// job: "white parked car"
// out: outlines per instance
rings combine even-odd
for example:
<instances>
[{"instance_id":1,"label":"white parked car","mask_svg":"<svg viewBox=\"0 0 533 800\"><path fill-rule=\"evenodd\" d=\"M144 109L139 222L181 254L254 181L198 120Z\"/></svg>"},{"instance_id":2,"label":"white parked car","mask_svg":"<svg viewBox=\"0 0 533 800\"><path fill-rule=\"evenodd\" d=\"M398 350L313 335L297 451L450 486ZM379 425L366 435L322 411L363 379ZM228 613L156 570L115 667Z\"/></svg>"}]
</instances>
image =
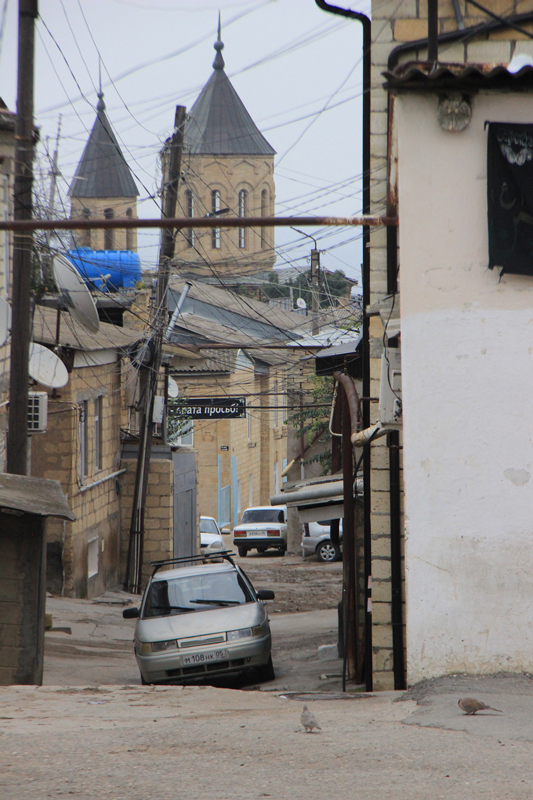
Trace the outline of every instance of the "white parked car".
<instances>
[{"instance_id":1,"label":"white parked car","mask_svg":"<svg viewBox=\"0 0 533 800\"><path fill-rule=\"evenodd\" d=\"M122 612L125 619L137 619L135 631L135 654L143 684L182 683L196 679L251 671L259 680L274 680L274 674L271 656L271 636L268 615L263 601L274 599L274 593L269 590L255 590L246 575L227 555L221 564L202 563L202 555L154 563L154 572L145 590L140 608L127 608Z\"/></svg>"},{"instance_id":2,"label":"white parked car","mask_svg":"<svg viewBox=\"0 0 533 800\"><path fill-rule=\"evenodd\" d=\"M245 556L249 550L256 549L260 554L269 549L276 549L284 554L287 548L287 506L266 506L264 507L251 507L244 511L240 525L234 528L233 535L233 544L238 548L238 552L241 557Z\"/></svg>"},{"instance_id":3,"label":"white parked car","mask_svg":"<svg viewBox=\"0 0 533 800\"><path fill-rule=\"evenodd\" d=\"M339 532L340 546L332 542L330 536L330 520L319 522L304 523L303 528L302 542L301 543L303 557L316 554L322 562L328 563L340 560L342 552L343 526L343 521L341 518L339 528Z\"/></svg>"},{"instance_id":4,"label":"white parked car","mask_svg":"<svg viewBox=\"0 0 533 800\"><path fill-rule=\"evenodd\" d=\"M203 555L204 553L211 554L220 551L226 550L226 545L223 539L222 533L215 519L211 517L201 516L200 521L201 551Z\"/></svg>"}]
</instances>

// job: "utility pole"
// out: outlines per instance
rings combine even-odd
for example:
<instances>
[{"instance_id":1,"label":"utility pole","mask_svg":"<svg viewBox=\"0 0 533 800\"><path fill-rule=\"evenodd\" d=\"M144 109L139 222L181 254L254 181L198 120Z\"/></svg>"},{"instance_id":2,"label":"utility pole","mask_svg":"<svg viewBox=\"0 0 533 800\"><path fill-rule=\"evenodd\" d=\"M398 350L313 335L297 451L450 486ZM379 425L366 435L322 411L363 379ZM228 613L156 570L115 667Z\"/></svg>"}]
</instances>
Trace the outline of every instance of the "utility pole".
<instances>
[{"instance_id":1,"label":"utility pole","mask_svg":"<svg viewBox=\"0 0 533 800\"><path fill-rule=\"evenodd\" d=\"M144 379L143 404L140 426L139 447L128 552L127 570L125 584L127 590L140 594L142 589L142 574L144 531L144 519L149 472L152 440L152 424L154 404L162 357L162 347L168 323L167 298L171 262L174 254L175 244L175 232L171 228L162 230L156 293L156 304L153 315L152 326L156 332L154 338L153 358L148 368L148 377ZM184 106L177 106L176 110L173 135L168 142L168 168L163 171L163 198L162 217L171 218L175 216L177 201L177 191L181 168L181 161L186 110Z\"/></svg>"},{"instance_id":2,"label":"utility pole","mask_svg":"<svg viewBox=\"0 0 533 800\"><path fill-rule=\"evenodd\" d=\"M316 248L311 251L311 280L312 302L313 321L312 324L312 335L314 336L318 334L320 329L318 316L319 310L319 281L320 259L320 251Z\"/></svg>"},{"instance_id":3,"label":"utility pole","mask_svg":"<svg viewBox=\"0 0 533 800\"><path fill-rule=\"evenodd\" d=\"M48 219L53 219L54 213L55 198L57 183L57 177L61 174L58 168L58 152L61 129L61 115L59 115L58 126L55 147L52 159L51 169L49 170L50 182L50 189L47 213ZM53 231L47 230L45 234L47 249L43 262L43 277L46 282L53 280L52 267L52 255L50 249L50 244Z\"/></svg>"},{"instance_id":4,"label":"utility pole","mask_svg":"<svg viewBox=\"0 0 533 800\"><path fill-rule=\"evenodd\" d=\"M13 256L12 325L11 334L9 429L7 449L7 472L26 476L28 469L27 461L28 447L27 420L29 370L31 275L33 252L33 234L31 229L14 235ZM34 72L34 27L38 12L38 0L19 0L18 55L18 71L14 194L14 220L31 220L33 215L32 195L33 185L34 128L33 119Z\"/></svg>"}]
</instances>

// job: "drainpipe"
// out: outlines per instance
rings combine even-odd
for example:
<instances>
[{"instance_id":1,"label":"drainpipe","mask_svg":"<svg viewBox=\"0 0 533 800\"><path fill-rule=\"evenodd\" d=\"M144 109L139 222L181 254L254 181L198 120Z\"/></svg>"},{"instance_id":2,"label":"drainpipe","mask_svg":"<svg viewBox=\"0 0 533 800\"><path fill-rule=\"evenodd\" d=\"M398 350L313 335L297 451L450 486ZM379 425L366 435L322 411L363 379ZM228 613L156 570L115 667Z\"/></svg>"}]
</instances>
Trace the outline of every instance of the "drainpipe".
<instances>
[{"instance_id":1,"label":"drainpipe","mask_svg":"<svg viewBox=\"0 0 533 800\"><path fill-rule=\"evenodd\" d=\"M321 9L332 14L361 22L363 30L363 80L362 125L363 142L362 155L363 187L363 214L369 214L371 205L370 189L371 145L371 21L365 14L336 6L322 0L315 0L316 5ZM371 584L371 465L370 461L371 447L366 447L363 458L364 504L364 567L366 592L365 632L365 682L367 691L373 691L372 667L372 637ZM370 304L370 228L364 225L363 230L362 298L364 310ZM369 318L363 315L362 346L363 398L371 398L370 386ZM367 399L362 406L362 429L370 428L370 403Z\"/></svg>"}]
</instances>

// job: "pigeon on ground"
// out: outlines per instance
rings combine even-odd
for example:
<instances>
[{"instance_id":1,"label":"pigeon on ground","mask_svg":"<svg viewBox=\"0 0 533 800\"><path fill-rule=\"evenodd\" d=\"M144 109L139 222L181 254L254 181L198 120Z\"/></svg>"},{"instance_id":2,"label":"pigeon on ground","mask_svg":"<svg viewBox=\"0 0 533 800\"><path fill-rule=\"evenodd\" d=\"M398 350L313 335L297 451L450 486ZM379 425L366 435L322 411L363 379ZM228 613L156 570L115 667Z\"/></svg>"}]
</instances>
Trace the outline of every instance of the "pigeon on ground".
<instances>
[{"instance_id":1,"label":"pigeon on ground","mask_svg":"<svg viewBox=\"0 0 533 800\"><path fill-rule=\"evenodd\" d=\"M491 710L503 713L502 711L491 707L487 705L482 702L472 698L463 698L458 701L458 704L461 710L462 710L468 715L475 715L477 711L487 710Z\"/></svg>"},{"instance_id":2,"label":"pigeon on ground","mask_svg":"<svg viewBox=\"0 0 533 800\"><path fill-rule=\"evenodd\" d=\"M301 723L304 728L306 732L311 733L314 727L315 729L322 730L316 718L313 713L308 710L307 705L304 705L302 713L300 719Z\"/></svg>"}]
</instances>

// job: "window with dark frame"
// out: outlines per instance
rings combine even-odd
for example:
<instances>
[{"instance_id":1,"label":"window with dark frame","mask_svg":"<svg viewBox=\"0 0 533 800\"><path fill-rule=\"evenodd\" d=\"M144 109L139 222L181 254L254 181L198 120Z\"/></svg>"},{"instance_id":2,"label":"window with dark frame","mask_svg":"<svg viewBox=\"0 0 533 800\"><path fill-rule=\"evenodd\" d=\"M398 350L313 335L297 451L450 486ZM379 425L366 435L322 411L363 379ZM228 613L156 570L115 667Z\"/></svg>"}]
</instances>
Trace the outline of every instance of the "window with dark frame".
<instances>
[{"instance_id":1,"label":"window with dark frame","mask_svg":"<svg viewBox=\"0 0 533 800\"><path fill-rule=\"evenodd\" d=\"M219 190L212 190L211 195L211 212L213 216L219 213L221 209L221 198ZM221 232L220 228L212 228L212 249L220 249L221 245Z\"/></svg>"},{"instance_id":2,"label":"window with dark frame","mask_svg":"<svg viewBox=\"0 0 533 800\"><path fill-rule=\"evenodd\" d=\"M103 422L103 396L98 396L94 402L94 456L95 470L101 470L103 466L102 450L103 438L102 434Z\"/></svg>"},{"instance_id":3,"label":"window with dark frame","mask_svg":"<svg viewBox=\"0 0 533 800\"><path fill-rule=\"evenodd\" d=\"M88 476L89 466L89 452L88 443L89 439L88 434L88 401L82 401L79 406L79 473L80 481L83 485L84 479Z\"/></svg>"},{"instance_id":4,"label":"window with dark frame","mask_svg":"<svg viewBox=\"0 0 533 800\"><path fill-rule=\"evenodd\" d=\"M489 269L499 269L501 274L507 273L533 276L533 124L497 123L490 122L488 128L487 175L489 254Z\"/></svg>"}]
</instances>

